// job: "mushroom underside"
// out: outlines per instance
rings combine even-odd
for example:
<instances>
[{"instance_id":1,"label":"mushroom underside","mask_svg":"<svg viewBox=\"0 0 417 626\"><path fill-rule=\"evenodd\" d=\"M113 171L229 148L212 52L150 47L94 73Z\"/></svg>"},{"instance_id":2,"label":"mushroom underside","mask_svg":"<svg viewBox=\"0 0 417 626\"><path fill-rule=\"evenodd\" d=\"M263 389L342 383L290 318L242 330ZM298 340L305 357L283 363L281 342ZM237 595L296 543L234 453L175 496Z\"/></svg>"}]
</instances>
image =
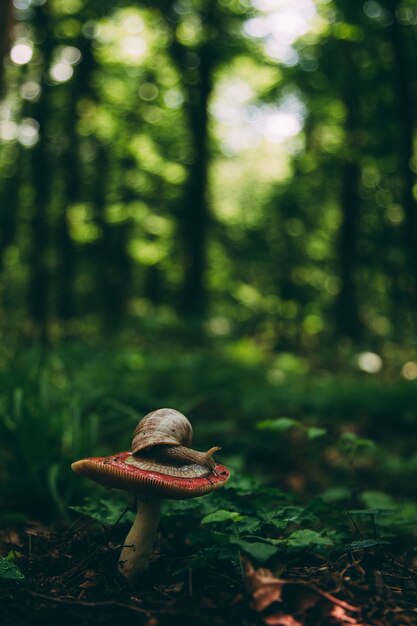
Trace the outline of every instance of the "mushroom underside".
<instances>
[{"instance_id":1,"label":"mushroom underside","mask_svg":"<svg viewBox=\"0 0 417 626\"><path fill-rule=\"evenodd\" d=\"M229 471L224 465L216 465L212 473L206 476L189 478L178 476L172 476L155 471L143 469L129 461L132 457L131 452L124 452L108 457L95 457L78 461L72 464L73 471L94 481L103 486L132 491L138 494L151 494L154 498L185 499L202 496L221 487L229 478Z\"/></svg>"}]
</instances>

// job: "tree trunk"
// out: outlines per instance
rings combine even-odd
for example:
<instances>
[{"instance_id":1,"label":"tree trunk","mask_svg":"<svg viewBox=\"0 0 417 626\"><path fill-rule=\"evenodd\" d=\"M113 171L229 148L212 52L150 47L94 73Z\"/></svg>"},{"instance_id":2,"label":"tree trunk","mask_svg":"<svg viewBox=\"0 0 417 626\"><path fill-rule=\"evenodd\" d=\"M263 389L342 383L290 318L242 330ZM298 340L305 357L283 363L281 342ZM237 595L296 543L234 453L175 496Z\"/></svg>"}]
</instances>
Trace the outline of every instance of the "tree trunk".
<instances>
[{"instance_id":1,"label":"tree trunk","mask_svg":"<svg viewBox=\"0 0 417 626\"><path fill-rule=\"evenodd\" d=\"M0 5L0 99L4 94L5 89L4 80L4 60L10 45L10 34L12 22L13 9L12 0L1 0Z\"/></svg>"},{"instance_id":2,"label":"tree trunk","mask_svg":"<svg viewBox=\"0 0 417 626\"><path fill-rule=\"evenodd\" d=\"M414 118L415 98L412 83L415 71L407 49L407 39L408 30L411 26L405 27L400 25L396 16L396 12L399 4L396 0L391 0L390 5L393 15L393 22L387 27L394 59L395 93L397 101L397 116L400 132L399 136L398 153L402 183L402 205L404 212L404 244L407 258L410 306L414 312L417 306L417 206L413 192L415 176L411 168L414 154L413 147L413 140L415 128Z\"/></svg>"},{"instance_id":3,"label":"tree trunk","mask_svg":"<svg viewBox=\"0 0 417 626\"><path fill-rule=\"evenodd\" d=\"M22 160L22 150L19 144L16 147L17 154L15 157L15 168L12 175L1 180L0 207L1 205L0 218L0 271L2 271L4 264L4 254L7 248L14 242L16 234L20 192Z\"/></svg>"},{"instance_id":4,"label":"tree trunk","mask_svg":"<svg viewBox=\"0 0 417 626\"><path fill-rule=\"evenodd\" d=\"M48 333L48 315L49 273L47 261L47 250L49 241L48 208L52 175L51 163L48 157L48 148L47 127L49 114L48 107L50 89L47 74L49 69L53 46L50 37L50 29L48 15L45 5L37 7L34 22L38 37L43 41L42 47L43 59L42 77L41 81L42 95L39 101L34 105L33 116L39 124L39 141L32 150L31 158L32 184L34 195L30 225L29 271L28 302L29 313L34 326L42 341L47 341Z\"/></svg>"},{"instance_id":5,"label":"tree trunk","mask_svg":"<svg viewBox=\"0 0 417 626\"><path fill-rule=\"evenodd\" d=\"M207 258L207 243L209 222L208 177L209 152L208 147L208 104L212 89L213 53L213 42L210 35L215 24L214 15L217 7L215 1L211 0L200 13L201 20L207 30L205 39L194 52L198 59L198 68L189 69L189 49L174 39L170 49L172 57L180 73L185 97L185 108L193 153L188 168L188 177L184 193L180 215L180 231L183 249L183 280L180 301L180 312L188 318L200 318L204 316L207 306L207 288L205 281Z\"/></svg>"},{"instance_id":6,"label":"tree trunk","mask_svg":"<svg viewBox=\"0 0 417 626\"><path fill-rule=\"evenodd\" d=\"M82 166L80 162L79 143L79 137L77 131L77 125L79 118L77 111L77 105L79 98L85 95L90 90L89 81L94 65L91 39L82 38L77 42L82 54L81 64L75 69L75 75L68 85L69 94L68 99L68 114L66 128L66 132L68 143L63 157L64 180L64 199L57 225L58 259L57 311L59 318L64 321L72 318L75 313L74 290L74 283L76 268L76 250L69 231L68 214L68 209L79 200L83 181Z\"/></svg>"},{"instance_id":7,"label":"tree trunk","mask_svg":"<svg viewBox=\"0 0 417 626\"><path fill-rule=\"evenodd\" d=\"M194 145L196 152L194 162L190 165L188 183L185 195L182 216L182 233L184 249L184 273L181 300L181 310L185 315L201 317L205 313L207 302L207 291L205 283L207 236L209 210L207 194L208 190L208 132L207 128L208 116L208 102L211 90L211 67L209 50L206 45L200 55L200 72L198 89L193 85L188 85L188 117Z\"/></svg>"},{"instance_id":8,"label":"tree trunk","mask_svg":"<svg viewBox=\"0 0 417 626\"><path fill-rule=\"evenodd\" d=\"M106 330L110 331L118 326L126 310L127 298L127 285L130 285L130 276L131 270L130 259L127 252L127 244L130 221L124 221L120 223L109 223L106 217L106 210L108 199L109 178L112 172L108 153L109 147L102 144L97 139L97 149L96 168L97 178L95 186L94 204L95 222L100 232L100 236L95 245L95 252L94 259L96 275L98 314Z\"/></svg>"},{"instance_id":9,"label":"tree trunk","mask_svg":"<svg viewBox=\"0 0 417 626\"><path fill-rule=\"evenodd\" d=\"M344 160L342 164L340 205L342 216L338 242L339 267L341 283L341 288L336 301L336 321L338 330L341 335L355 339L359 339L362 330L359 313L355 275L357 264L357 242L360 207L359 185L360 181L359 150L359 91L358 68L352 59L354 45L346 42L342 49L344 53L343 81L341 96L346 109L345 134L345 147Z\"/></svg>"},{"instance_id":10,"label":"tree trunk","mask_svg":"<svg viewBox=\"0 0 417 626\"><path fill-rule=\"evenodd\" d=\"M358 339L361 333L361 326L359 316L355 273L357 262L357 233L359 217L359 197L358 190L360 174L358 163L354 161L348 161L343 165L342 176L342 187L340 200L342 215L342 221L339 234L339 255L341 286L336 305L337 324L340 335Z\"/></svg>"},{"instance_id":11,"label":"tree trunk","mask_svg":"<svg viewBox=\"0 0 417 626\"><path fill-rule=\"evenodd\" d=\"M74 245L70 235L68 219L68 208L77 201L80 182L80 169L78 149L78 139L75 127L77 117L74 113L75 109L71 105L68 135L68 146L64 157L65 173L65 192L64 205L58 218L57 231L58 254L57 289L57 313L59 318L64 321L71 319L74 315L75 311L73 292L73 285L75 270L75 256Z\"/></svg>"}]
</instances>

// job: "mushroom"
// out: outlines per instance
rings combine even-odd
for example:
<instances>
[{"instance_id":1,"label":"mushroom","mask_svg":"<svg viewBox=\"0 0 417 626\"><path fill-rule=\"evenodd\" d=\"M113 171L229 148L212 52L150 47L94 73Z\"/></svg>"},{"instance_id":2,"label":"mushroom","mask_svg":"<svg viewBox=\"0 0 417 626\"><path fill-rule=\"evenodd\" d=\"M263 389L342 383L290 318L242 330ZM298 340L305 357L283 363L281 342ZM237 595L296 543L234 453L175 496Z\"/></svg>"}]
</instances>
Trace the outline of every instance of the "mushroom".
<instances>
[{"instance_id":1,"label":"mushroom","mask_svg":"<svg viewBox=\"0 0 417 626\"><path fill-rule=\"evenodd\" d=\"M192 441L192 427L187 418L176 410L167 408L154 411L145 416L135 429L132 446L132 452L122 452L112 456L87 458L74 462L71 466L73 471L104 486L130 491L136 494L137 508L135 520L125 540L119 560L118 570L131 584L135 583L139 574L149 566L156 531L159 519L160 506L162 498L173 499L187 499L207 494L221 487L229 478L229 471L225 466L216 464L211 455L220 448L212 448L206 453L196 451L188 447Z\"/></svg>"}]
</instances>

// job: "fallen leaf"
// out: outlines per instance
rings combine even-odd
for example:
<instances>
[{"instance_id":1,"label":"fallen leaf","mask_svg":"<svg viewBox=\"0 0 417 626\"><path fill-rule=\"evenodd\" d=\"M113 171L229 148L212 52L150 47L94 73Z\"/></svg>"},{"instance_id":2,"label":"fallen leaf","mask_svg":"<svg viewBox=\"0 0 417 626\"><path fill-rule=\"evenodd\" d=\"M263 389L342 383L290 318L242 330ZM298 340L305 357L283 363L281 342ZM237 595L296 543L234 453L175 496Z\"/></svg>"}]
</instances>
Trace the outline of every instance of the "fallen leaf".
<instances>
[{"instance_id":1,"label":"fallen leaf","mask_svg":"<svg viewBox=\"0 0 417 626\"><path fill-rule=\"evenodd\" d=\"M21 547L23 547L24 543L17 532L14 530L12 530L5 529L0 531L0 542L2 543L15 545Z\"/></svg>"},{"instance_id":2,"label":"fallen leaf","mask_svg":"<svg viewBox=\"0 0 417 626\"><path fill-rule=\"evenodd\" d=\"M179 581L178 583L170 584L172 585L162 586L159 588L165 593L178 593L183 590L182 589L184 585L184 581Z\"/></svg>"},{"instance_id":3,"label":"fallen leaf","mask_svg":"<svg viewBox=\"0 0 417 626\"><path fill-rule=\"evenodd\" d=\"M264 616L263 620L267 626L303 626L303 624L290 615L282 613L277 613L271 616L265 617Z\"/></svg>"},{"instance_id":4,"label":"fallen leaf","mask_svg":"<svg viewBox=\"0 0 417 626\"><path fill-rule=\"evenodd\" d=\"M84 588L83 589L96 587L97 583L91 580L87 580L85 581L79 585L80 588Z\"/></svg>"},{"instance_id":5,"label":"fallen leaf","mask_svg":"<svg viewBox=\"0 0 417 626\"><path fill-rule=\"evenodd\" d=\"M275 577L270 570L263 568L255 569L247 557L243 557L242 562L247 588L251 595L251 608L261 614L262 621L269 626L302 626L307 615L310 623L319 626L325 626L326 623L335 625L368 626L347 612L358 613L359 609L323 590L312 583L304 580L297 580L283 579Z\"/></svg>"},{"instance_id":6,"label":"fallen leaf","mask_svg":"<svg viewBox=\"0 0 417 626\"><path fill-rule=\"evenodd\" d=\"M39 522L34 520L30 520L25 531L26 534L30 534L34 536L46 537L50 537L54 534L52 530L47 526Z\"/></svg>"}]
</instances>

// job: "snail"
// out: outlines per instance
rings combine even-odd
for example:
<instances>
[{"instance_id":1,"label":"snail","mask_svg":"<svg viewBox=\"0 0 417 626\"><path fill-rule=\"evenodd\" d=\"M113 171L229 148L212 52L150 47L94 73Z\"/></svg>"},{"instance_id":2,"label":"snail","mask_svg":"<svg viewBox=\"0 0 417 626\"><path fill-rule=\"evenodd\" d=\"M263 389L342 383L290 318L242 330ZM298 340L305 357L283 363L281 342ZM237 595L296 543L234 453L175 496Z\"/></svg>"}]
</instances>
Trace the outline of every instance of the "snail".
<instances>
[{"instance_id":1,"label":"snail","mask_svg":"<svg viewBox=\"0 0 417 626\"><path fill-rule=\"evenodd\" d=\"M154 411L146 415L139 423L135 429L132 444L132 455L125 462L146 471L152 471L176 477L193 478L205 477L215 473L215 462L212 456L220 447L213 447L206 452L197 451L190 448L193 433L191 424L184 415L174 409L165 408Z\"/></svg>"},{"instance_id":2,"label":"snail","mask_svg":"<svg viewBox=\"0 0 417 626\"><path fill-rule=\"evenodd\" d=\"M203 496L216 490L226 483L230 475L228 468L213 461L212 454L220 448L215 447L204 453L193 450L189 447L192 442L192 427L185 416L173 409L159 409L145 416L135 429L132 446L132 452L121 452L111 456L86 458L72 463L72 470L104 486L118 488L133 493L137 503L135 520L125 540L119 557L118 570L131 585L135 585L151 561L153 545L158 523L161 503L163 499L183 500Z\"/></svg>"}]
</instances>

